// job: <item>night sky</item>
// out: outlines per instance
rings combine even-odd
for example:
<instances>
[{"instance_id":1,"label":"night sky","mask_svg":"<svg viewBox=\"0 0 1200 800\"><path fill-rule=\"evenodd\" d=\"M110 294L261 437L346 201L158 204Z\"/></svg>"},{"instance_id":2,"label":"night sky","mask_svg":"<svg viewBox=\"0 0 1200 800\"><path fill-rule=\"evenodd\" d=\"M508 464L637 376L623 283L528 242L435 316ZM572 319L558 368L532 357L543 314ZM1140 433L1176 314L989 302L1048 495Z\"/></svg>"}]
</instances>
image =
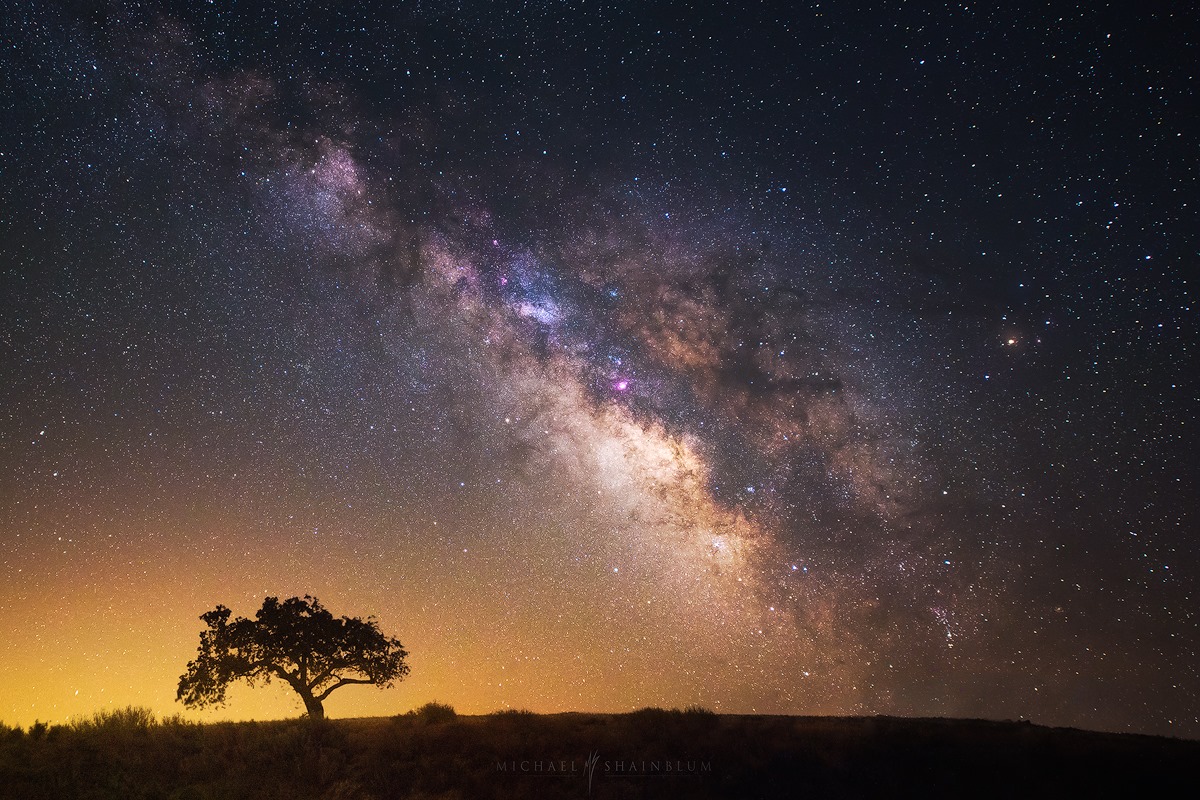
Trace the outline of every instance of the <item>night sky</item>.
<instances>
[{"instance_id":1,"label":"night sky","mask_svg":"<svg viewBox=\"0 0 1200 800\"><path fill-rule=\"evenodd\" d=\"M436 698L470 714L512 708L611 712L699 704L720 712L981 717L1199 737L1196 308L1191 296L1200 247L1196 80L1198 19L1152 6L941 4L436 3L292 3L269 10L227 0L166 5L115 3L98 10L18 0L0 15L0 721L21 726L133 703L174 714L175 683L197 647L200 614L219 603L251 616L266 596L316 595L334 614L372 615L411 652L412 676L393 690L344 688L326 704L331 716L388 715ZM192 719L288 717L303 712L297 695L276 686L232 691L229 706Z\"/></svg>"}]
</instances>

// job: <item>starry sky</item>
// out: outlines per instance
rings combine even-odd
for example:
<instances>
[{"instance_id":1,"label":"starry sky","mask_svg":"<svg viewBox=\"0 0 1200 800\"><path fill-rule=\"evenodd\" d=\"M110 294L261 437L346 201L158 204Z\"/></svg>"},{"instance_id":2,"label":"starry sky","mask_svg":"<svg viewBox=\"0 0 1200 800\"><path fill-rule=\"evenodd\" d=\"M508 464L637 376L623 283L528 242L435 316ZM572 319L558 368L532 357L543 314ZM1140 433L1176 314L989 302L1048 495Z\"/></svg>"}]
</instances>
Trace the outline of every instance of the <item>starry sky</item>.
<instances>
[{"instance_id":1,"label":"starry sky","mask_svg":"<svg viewBox=\"0 0 1200 800\"><path fill-rule=\"evenodd\" d=\"M435 698L470 714L506 709L606 711L699 704L721 712L979 717L1199 737L1196 315L1190 283L1199 255L1195 17L1181 10L1072 4L852 3L371 2L58 4L17 0L0 15L0 721L25 725L133 703L174 714L175 683L196 648L200 614L219 603L251 616L266 596L315 595L336 614L373 615L411 651L412 676L392 691L347 687L327 702L330 716L393 715ZM194 719L295 717L300 699L279 687L233 690L227 708L185 714Z\"/></svg>"}]
</instances>

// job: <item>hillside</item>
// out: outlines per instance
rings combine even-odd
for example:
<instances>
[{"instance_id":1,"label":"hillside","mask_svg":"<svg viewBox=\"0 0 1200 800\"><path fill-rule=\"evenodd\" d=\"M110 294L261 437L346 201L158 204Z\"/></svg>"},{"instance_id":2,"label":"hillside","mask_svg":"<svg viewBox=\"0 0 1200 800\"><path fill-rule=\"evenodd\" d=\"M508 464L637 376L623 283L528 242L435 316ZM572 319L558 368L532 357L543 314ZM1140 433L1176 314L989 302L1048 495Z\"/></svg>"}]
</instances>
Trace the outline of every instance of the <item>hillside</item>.
<instances>
[{"instance_id":1,"label":"hillside","mask_svg":"<svg viewBox=\"0 0 1200 800\"><path fill-rule=\"evenodd\" d=\"M931 719L738 716L650 709L623 715L506 713L472 717L456 716L448 706L435 706L401 717L308 722L304 720L200 725L175 719L158 722L138 708L106 713L74 725L0 730L0 798L347 798L585 798L723 797L743 798L901 796L944 797L1074 797L1142 794L1174 778L1184 783L1200 759L1200 742L1047 728L1025 723Z\"/></svg>"}]
</instances>

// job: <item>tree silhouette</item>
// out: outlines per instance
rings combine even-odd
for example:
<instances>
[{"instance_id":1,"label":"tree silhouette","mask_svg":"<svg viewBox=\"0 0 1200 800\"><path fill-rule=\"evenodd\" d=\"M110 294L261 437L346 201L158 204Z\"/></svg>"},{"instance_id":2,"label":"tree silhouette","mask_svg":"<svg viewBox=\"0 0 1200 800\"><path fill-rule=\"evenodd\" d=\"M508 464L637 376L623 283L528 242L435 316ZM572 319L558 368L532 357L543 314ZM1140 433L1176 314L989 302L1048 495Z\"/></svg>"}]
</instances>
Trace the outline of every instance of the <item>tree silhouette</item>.
<instances>
[{"instance_id":1,"label":"tree silhouette","mask_svg":"<svg viewBox=\"0 0 1200 800\"><path fill-rule=\"evenodd\" d=\"M276 597L267 597L254 620L240 617L230 621L231 610L221 605L199 617L209 627L201 632L198 654L179 681L177 700L190 708L224 704L227 686L241 678L252 686L279 678L291 686L303 699L309 718L324 718L323 701L338 687L355 684L372 684L387 689L410 672L405 660L407 653L399 641L382 634L375 619L336 618L312 596L294 597L280 603Z\"/></svg>"}]
</instances>

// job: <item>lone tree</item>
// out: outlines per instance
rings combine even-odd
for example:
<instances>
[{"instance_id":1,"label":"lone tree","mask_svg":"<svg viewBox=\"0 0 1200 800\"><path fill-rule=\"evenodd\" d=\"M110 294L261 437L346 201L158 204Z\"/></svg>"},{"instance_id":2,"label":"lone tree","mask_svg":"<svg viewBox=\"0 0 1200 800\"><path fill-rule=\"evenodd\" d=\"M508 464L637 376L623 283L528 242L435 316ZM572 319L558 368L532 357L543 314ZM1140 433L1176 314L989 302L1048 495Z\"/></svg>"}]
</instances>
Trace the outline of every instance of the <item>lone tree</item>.
<instances>
[{"instance_id":1,"label":"lone tree","mask_svg":"<svg viewBox=\"0 0 1200 800\"><path fill-rule=\"evenodd\" d=\"M407 653L399 641L382 634L375 619L336 618L315 599L306 595L303 599L294 597L280 603L276 597L267 597L254 620L240 617L230 620L231 610L221 605L199 617L209 627L201 632L197 658L188 664L186 673L180 677L177 699L189 708L224 704L227 686L242 678L252 686L281 678L303 698L309 718L324 718L323 701L338 687L355 684L372 684L387 689L410 672L405 660Z\"/></svg>"}]
</instances>

